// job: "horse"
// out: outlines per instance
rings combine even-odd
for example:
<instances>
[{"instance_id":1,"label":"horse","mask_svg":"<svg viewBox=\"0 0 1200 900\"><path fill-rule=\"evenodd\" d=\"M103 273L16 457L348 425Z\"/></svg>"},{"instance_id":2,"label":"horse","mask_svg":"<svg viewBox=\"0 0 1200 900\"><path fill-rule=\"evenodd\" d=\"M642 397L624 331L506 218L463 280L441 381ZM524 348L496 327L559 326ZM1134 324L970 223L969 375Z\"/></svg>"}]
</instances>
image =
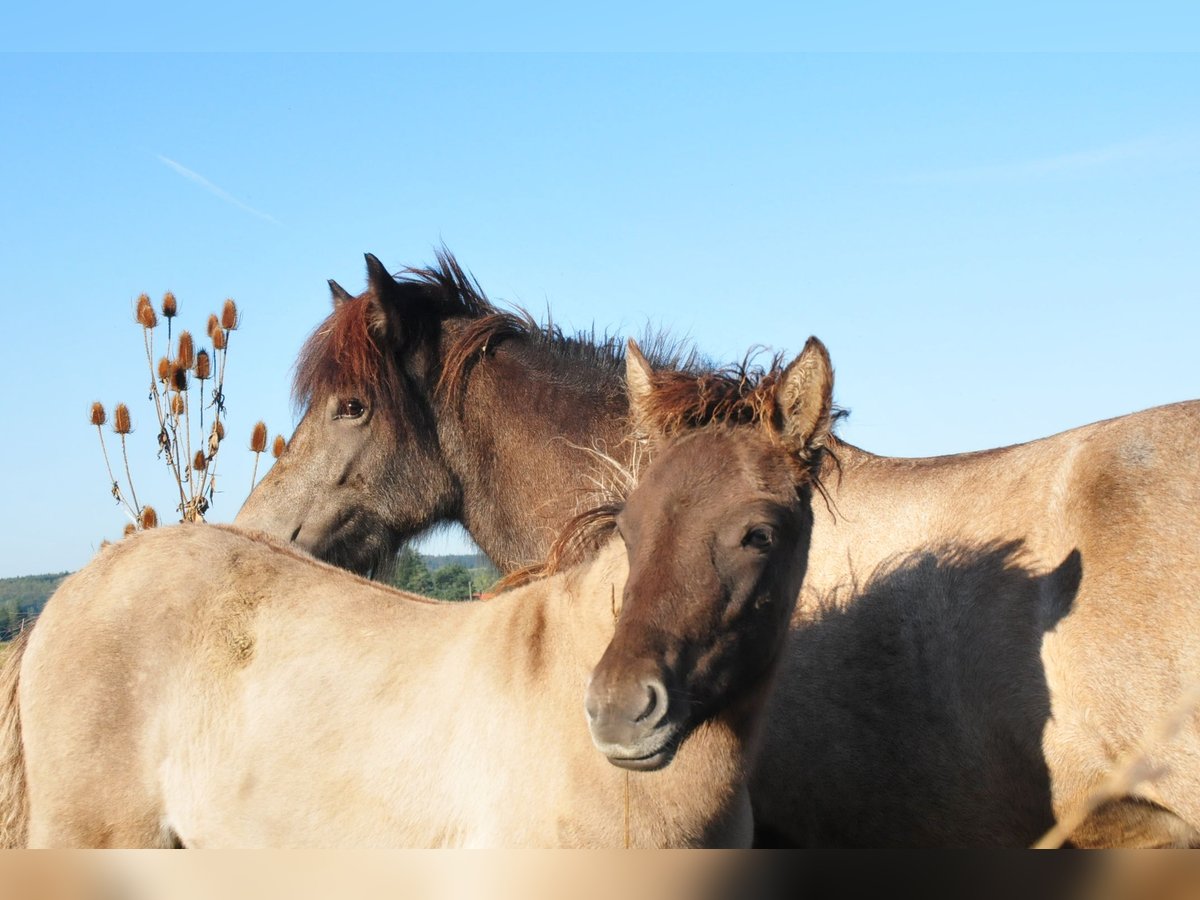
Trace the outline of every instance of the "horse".
<instances>
[{"instance_id":1,"label":"horse","mask_svg":"<svg viewBox=\"0 0 1200 900\"><path fill-rule=\"evenodd\" d=\"M607 506L580 518L546 574L487 603L440 602L400 592L312 558L289 544L232 526L185 525L144 531L110 546L59 588L0 676L0 797L6 798L2 843L38 847L361 847L748 846L752 830L745 780L765 699L806 565L814 476L830 432L832 371L825 347L815 337L789 366L697 377L652 368L634 344L629 348L627 379L649 457L626 492L617 486Z\"/></svg>"},{"instance_id":2,"label":"horse","mask_svg":"<svg viewBox=\"0 0 1200 900\"><path fill-rule=\"evenodd\" d=\"M885 458L834 438L822 467L809 567L750 788L762 843L798 846L1026 846L1082 805L1200 676L1200 459L1195 450L1200 404L1186 401L1100 422L1022 445L928 459ZM409 537L440 521L459 521L504 572L543 556L556 529L592 495L589 459L598 451L630 461L629 418L616 342L568 335L496 306L445 252L436 266L393 275L368 254L368 289L356 298L331 281L335 310L310 338L297 361L296 397L307 409L286 451L243 507L236 520L289 539L336 563L368 571ZM1152 754L1160 778L1131 787L1095 811L1071 837L1076 846L1192 844L1200 840L1200 732L1191 712L1173 741Z\"/></svg>"}]
</instances>

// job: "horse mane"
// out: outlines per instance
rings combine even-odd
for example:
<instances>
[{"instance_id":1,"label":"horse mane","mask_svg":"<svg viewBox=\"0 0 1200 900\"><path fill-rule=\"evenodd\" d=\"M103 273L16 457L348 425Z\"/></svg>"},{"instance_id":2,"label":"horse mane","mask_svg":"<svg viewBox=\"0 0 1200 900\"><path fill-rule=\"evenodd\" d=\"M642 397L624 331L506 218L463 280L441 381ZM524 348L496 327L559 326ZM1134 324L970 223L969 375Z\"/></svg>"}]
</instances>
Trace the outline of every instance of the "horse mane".
<instances>
[{"instance_id":1,"label":"horse mane","mask_svg":"<svg viewBox=\"0 0 1200 900\"><path fill-rule=\"evenodd\" d=\"M625 341L617 336L586 331L568 334L550 320L541 325L524 308L501 309L490 300L475 278L464 269L444 245L436 251L436 264L426 267L406 267L395 277L399 290L415 293L399 342L393 348L380 346L370 290L338 305L307 339L294 366L293 399L298 408L307 407L315 398L345 391L371 389L393 397L398 396L403 375L396 362L404 351L434 332L436 324L452 317L467 320L445 350L435 394L454 404L461 402L473 364L503 341L513 339L548 348L557 360L597 362L619 376L623 370ZM698 372L707 365L690 344L662 332L647 332L641 341L645 354L655 365Z\"/></svg>"},{"instance_id":2,"label":"horse mane","mask_svg":"<svg viewBox=\"0 0 1200 900\"><path fill-rule=\"evenodd\" d=\"M441 374L436 389L438 396L454 407L462 403L472 367L504 340L518 339L527 345L545 347L559 361L582 361L600 366L618 377L623 374L626 341L621 337L606 333L598 335L594 330L582 330L570 335L549 319L542 325L524 308L518 306L509 311L496 309L471 322L461 330L445 352ZM663 331L648 331L640 341L645 354L654 365L689 372L702 370L708 365L688 341L675 338Z\"/></svg>"},{"instance_id":3,"label":"horse mane","mask_svg":"<svg viewBox=\"0 0 1200 900\"><path fill-rule=\"evenodd\" d=\"M407 319L398 345L385 352L379 342L379 324L371 290L338 304L306 340L296 361L293 385L293 401L299 409L308 406L315 398L354 389L370 389L392 397L398 396L402 374L395 361L403 351L430 333L433 323L453 316L482 320L500 312L489 300L476 280L464 270L448 250L444 246L436 251L436 264L428 267L405 267L396 279L398 290L413 293L412 316Z\"/></svg>"},{"instance_id":4,"label":"horse mane","mask_svg":"<svg viewBox=\"0 0 1200 900\"><path fill-rule=\"evenodd\" d=\"M781 354L776 354L767 367L754 365L752 353L740 363L699 375L671 370L652 371L650 375L650 391L641 404L643 413L665 437L682 431L717 424L739 425L774 424L776 413L775 394L784 370Z\"/></svg>"},{"instance_id":5,"label":"horse mane","mask_svg":"<svg viewBox=\"0 0 1200 900\"><path fill-rule=\"evenodd\" d=\"M364 294L337 305L327 318L313 331L304 344L296 361L293 385L293 403L300 408L308 407L316 398L356 388L361 385L380 385L386 381L382 376L386 367L384 356L371 332L372 318L368 294Z\"/></svg>"}]
</instances>

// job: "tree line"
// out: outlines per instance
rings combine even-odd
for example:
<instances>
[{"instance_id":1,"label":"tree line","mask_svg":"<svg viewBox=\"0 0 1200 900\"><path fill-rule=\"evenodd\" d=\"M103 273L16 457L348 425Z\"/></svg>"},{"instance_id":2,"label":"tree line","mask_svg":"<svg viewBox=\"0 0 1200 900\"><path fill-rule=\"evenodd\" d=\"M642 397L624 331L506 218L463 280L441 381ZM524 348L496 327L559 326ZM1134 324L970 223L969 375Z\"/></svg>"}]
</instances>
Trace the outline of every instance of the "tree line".
<instances>
[{"instance_id":1,"label":"tree line","mask_svg":"<svg viewBox=\"0 0 1200 900\"><path fill-rule=\"evenodd\" d=\"M398 555L390 583L403 590L440 599L453 600L478 599L499 577L497 570L483 557L424 557L406 546ZM467 566L465 562L476 562L475 566Z\"/></svg>"},{"instance_id":2,"label":"tree line","mask_svg":"<svg viewBox=\"0 0 1200 900\"><path fill-rule=\"evenodd\" d=\"M49 597L69 573L65 573L24 576L12 578L0 579L0 640L7 641L16 635L24 621L29 621L35 618L41 611Z\"/></svg>"}]
</instances>

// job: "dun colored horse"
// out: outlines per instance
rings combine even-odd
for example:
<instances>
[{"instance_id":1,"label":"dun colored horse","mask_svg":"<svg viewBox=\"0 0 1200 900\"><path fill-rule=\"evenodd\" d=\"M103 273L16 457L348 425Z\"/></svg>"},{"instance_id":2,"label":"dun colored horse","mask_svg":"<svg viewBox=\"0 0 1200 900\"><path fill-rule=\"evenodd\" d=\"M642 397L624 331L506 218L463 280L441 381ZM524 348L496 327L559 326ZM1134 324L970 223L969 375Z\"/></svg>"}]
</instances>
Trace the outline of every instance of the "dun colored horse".
<instances>
[{"instance_id":1,"label":"dun colored horse","mask_svg":"<svg viewBox=\"0 0 1200 900\"><path fill-rule=\"evenodd\" d=\"M1 838L6 845L100 847L217 846L651 846L748 845L752 830L745 780L756 728L805 569L811 522L812 480L829 437L832 373L824 348L814 338L790 367L737 377L654 371L631 344L627 380L652 459L621 504L582 518L559 558L608 529L596 554L486 604L439 603L381 587L269 539L227 527L187 525L144 532L111 546L62 585L8 663L0 684L0 796L6 804Z\"/></svg>"},{"instance_id":2,"label":"dun colored horse","mask_svg":"<svg viewBox=\"0 0 1200 900\"><path fill-rule=\"evenodd\" d=\"M827 498L818 501L810 565L751 791L757 820L779 841L805 845L1026 845L1080 804L1200 676L1200 404L1184 402L1094 424L1021 446L933 459L887 459L839 442L823 467ZM492 306L451 258L396 280L370 255L368 291L355 299L333 283L335 311L311 338L298 363L297 398L309 407L285 454L248 501L238 520L294 541L332 561L365 571L409 536L439 521L458 520L503 570L541 558L557 528L587 501L591 450L599 448L627 462L627 410L616 347L565 336ZM1152 754L1159 777L1098 810L1073 837L1081 845L1192 843L1200 839L1200 730L1192 712L1171 743Z\"/></svg>"}]
</instances>

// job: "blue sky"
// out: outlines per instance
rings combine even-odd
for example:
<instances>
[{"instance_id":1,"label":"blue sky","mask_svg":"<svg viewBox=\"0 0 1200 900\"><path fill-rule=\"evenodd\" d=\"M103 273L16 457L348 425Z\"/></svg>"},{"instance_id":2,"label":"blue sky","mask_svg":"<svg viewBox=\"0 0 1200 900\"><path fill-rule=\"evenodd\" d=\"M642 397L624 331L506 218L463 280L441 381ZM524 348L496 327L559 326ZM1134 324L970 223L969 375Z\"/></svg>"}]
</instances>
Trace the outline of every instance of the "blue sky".
<instances>
[{"instance_id":1,"label":"blue sky","mask_svg":"<svg viewBox=\"0 0 1200 900\"><path fill-rule=\"evenodd\" d=\"M91 400L129 402L135 418L134 463L160 511L170 508L165 477L154 461L139 330L131 322L137 293L177 293L182 323L202 333L204 317L230 295L244 310L229 362L230 445L214 520L231 519L250 482L251 455L242 449L255 418L290 434L289 369L303 338L328 311L327 277L360 291L366 250L393 268L427 262L443 240L495 298L520 303L567 326L636 334L648 322L692 339L715 360L736 360L754 343L796 352L810 333L823 337L836 362L838 401L852 411L842 436L872 451L900 455L942 454L1013 443L1148 406L1200 396L1200 56L1187 53L536 53L393 54L15 53L0 55L0 172L4 198L0 229L6 344L1 359L5 509L0 576L79 568L124 522L108 494L95 433L85 422ZM76 20L27 44L35 48L206 46L202 27L156 42L152 20L126 36L85 32ZM573 46L548 24L527 35L465 29L459 46ZM408 31L367 18L330 24L328 45L341 47L355 28L369 46L385 31L403 48ZM1120 43L1121 31L1058 29L1039 38L1048 45L1097 50ZM426 542L432 553L464 546L453 532ZM716 47L736 46L737 30L707 33ZM839 49L833 25L818 49ZM445 33L421 21L435 48ZM619 32L594 30L597 46ZM926 32L927 47L952 39Z\"/></svg>"}]
</instances>

